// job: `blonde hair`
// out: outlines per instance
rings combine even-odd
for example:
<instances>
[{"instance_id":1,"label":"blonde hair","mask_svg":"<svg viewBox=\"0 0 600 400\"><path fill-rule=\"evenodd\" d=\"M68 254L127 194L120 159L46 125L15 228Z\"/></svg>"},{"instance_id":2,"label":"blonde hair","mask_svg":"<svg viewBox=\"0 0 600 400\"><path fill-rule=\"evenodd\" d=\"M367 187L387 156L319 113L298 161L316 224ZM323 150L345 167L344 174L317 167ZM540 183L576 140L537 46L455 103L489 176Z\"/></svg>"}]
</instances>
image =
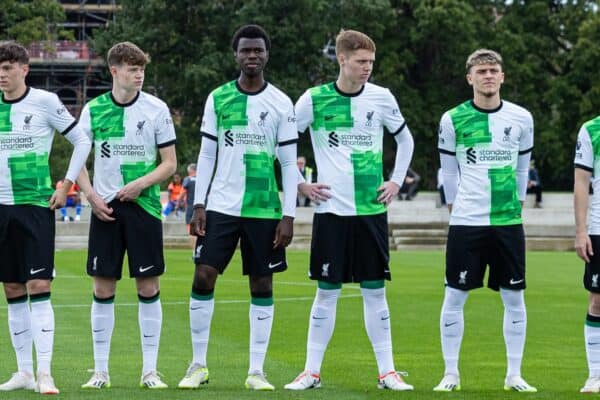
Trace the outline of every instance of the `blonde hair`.
<instances>
[{"instance_id":1,"label":"blonde hair","mask_svg":"<svg viewBox=\"0 0 600 400\"><path fill-rule=\"evenodd\" d=\"M358 50L363 49L374 52L377 50L375 44L371 38L365 34L358 31L352 30L344 30L342 29L336 38L336 43L335 47L336 51L336 54L346 53Z\"/></svg>"},{"instance_id":2,"label":"blonde hair","mask_svg":"<svg viewBox=\"0 0 600 400\"><path fill-rule=\"evenodd\" d=\"M126 42L117 43L108 51L107 60L109 66L115 66L125 64L137 66L144 66L150 62L150 57L145 53L136 45L134 43Z\"/></svg>"},{"instance_id":3,"label":"blonde hair","mask_svg":"<svg viewBox=\"0 0 600 400\"><path fill-rule=\"evenodd\" d=\"M467 58L466 65L466 70L468 74L472 67L476 65L485 64L497 64L502 66L503 62L501 55L497 52L492 50L486 49L477 49Z\"/></svg>"}]
</instances>

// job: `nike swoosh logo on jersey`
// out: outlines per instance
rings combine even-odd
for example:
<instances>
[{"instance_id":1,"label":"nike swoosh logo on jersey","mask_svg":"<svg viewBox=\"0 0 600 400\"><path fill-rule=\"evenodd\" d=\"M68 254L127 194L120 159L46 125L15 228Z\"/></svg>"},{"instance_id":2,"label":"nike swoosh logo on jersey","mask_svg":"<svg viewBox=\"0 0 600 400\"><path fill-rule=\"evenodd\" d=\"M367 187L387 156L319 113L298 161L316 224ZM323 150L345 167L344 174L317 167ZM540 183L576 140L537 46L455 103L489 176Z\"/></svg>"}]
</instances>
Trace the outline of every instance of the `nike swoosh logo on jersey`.
<instances>
[{"instance_id":1,"label":"nike swoosh logo on jersey","mask_svg":"<svg viewBox=\"0 0 600 400\"><path fill-rule=\"evenodd\" d=\"M101 127L100 130L100 132L105 132L110 128L108 127Z\"/></svg>"},{"instance_id":2,"label":"nike swoosh logo on jersey","mask_svg":"<svg viewBox=\"0 0 600 400\"><path fill-rule=\"evenodd\" d=\"M139 268L139 272L142 273L147 271L155 267L154 265L149 265L151 266L145 267L140 266Z\"/></svg>"},{"instance_id":3,"label":"nike swoosh logo on jersey","mask_svg":"<svg viewBox=\"0 0 600 400\"><path fill-rule=\"evenodd\" d=\"M269 263L268 267L270 268L268 269L272 269L275 268L283 263L283 261L281 261L275 264L273 264Z\"/></svg>"},{"instance_id":4,"label":"nike swoosh logo on jersey","mask_svg":"<svg viewBox=\"0 0 600 400\"><path fill-rule=\"evenodd\" d=\"M231 116L228 114L226 115L222 115L222 119L225 120L223 119L227 119Z\"/></svg>"},{"instance_id":5,"label":"nike swoosh logo on jersey","mask_svg":"<svg viewBox=\"0 0 600 400\"><path fill-rule=\"evenodd\" d=\"M458 321L454 321L456 322L445 323L444 325L445 327L449 327L453 325L458 324Z\"/></svg>"},{"instance_id":6,"label":"nike swoosh logo on jersey","mask_svg":"<svg viewBox=\"0 0 600 400\"><path fill-rule=\"evenodd\" d=\"M45 270L47 268L41 268L37 269L31 268L30 270L30 274L33 275Z\"/></svg>"},{"instance_id":7,"label":"nike swoosh logo on jersey","mask_svg":"<svg viewBox=\"0 0 600 400\"><path fill-rule=\"evenodd\" d=\"M510 285L515 285L523 282L524 280L525 279L521 279L516 281L512 279L509 282Z\"/></svg>"},{"instance_id":8,"label":"nike swoosh logo on jersey","mask_svg":"<svg viewBox=\"0 0 600 400\"><path fill-rule=\"evenodd\" d=\"M336 117L336 115L327 115L323 118L327 121L328 120L330 120Z\"/></svg>"}]
</instances>

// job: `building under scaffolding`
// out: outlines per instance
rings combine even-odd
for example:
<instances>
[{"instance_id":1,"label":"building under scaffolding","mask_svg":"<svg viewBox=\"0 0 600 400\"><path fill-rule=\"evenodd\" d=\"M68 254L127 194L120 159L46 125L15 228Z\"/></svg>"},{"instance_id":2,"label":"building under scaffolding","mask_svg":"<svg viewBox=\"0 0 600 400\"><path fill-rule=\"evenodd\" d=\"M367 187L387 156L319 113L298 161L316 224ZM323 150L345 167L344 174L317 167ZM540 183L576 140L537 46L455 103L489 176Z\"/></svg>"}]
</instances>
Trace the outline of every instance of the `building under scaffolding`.
<instances>
[{"instance_id":1,"label":"building under scaffolding","mask_svg":"<svg viewBox=\"0 0 600 400\"><path fill-rule=\"evenodd\" d=\"M89 100L110 89L111 84L103 57L95 53L89 48L88 41L92 36L95 29L104 29L114 18L120 7L115 0L61 0L67 19L60 27L73 31L76 41L38 42L29 45L30 61L30 72L28 78L28 82L31 86L45 89L57 93L61 99L74 115L78 116L83 105Z\"/></svg>"}]
</instances>

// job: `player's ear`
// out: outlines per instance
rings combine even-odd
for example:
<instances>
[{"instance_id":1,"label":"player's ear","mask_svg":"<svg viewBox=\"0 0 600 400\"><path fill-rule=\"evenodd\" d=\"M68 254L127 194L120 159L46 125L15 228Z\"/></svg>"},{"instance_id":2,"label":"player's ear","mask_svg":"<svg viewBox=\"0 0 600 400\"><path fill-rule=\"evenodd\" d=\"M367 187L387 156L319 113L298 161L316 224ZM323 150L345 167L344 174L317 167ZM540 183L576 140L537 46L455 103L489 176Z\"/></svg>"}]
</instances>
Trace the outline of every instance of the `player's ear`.
<instances>
[{"instance_id":1,"label":"player's ear","mask_svg":"<svg viewBox=\"0 0 600 400\"><path fill-rule=\"evenodd\" d=\"M467 73L466 75L466 79L468 83L468 84L472 86L473 82L472 84L472 77L470 73Z\"/></svg>"}]
</instances>

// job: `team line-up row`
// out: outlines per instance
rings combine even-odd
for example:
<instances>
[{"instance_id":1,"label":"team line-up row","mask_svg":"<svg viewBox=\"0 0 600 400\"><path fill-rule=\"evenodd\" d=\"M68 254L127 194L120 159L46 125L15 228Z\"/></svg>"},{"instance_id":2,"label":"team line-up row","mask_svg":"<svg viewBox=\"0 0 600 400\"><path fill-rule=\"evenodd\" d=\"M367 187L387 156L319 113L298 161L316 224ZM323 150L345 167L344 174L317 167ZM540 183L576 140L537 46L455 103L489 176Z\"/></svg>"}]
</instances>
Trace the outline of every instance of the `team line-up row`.
<instances>
[{"instance_id":1,"label":"team line-up row","mask_svg":"<svg viewBox=\"0 0 600 400\"><path fill-rule=\"evenodd\" d=\"M272 276L287 269L285 249L292 240L297 190L316 203L308 276L317 283L317 291L309 318L306 362L303 371L284 389L301 390L321 387L320 367L334 328L337 302L343 282L359 282L363 300L365 325L378 364L378 388L402 391L414 389L396 371L393 358L390 319L384 283L391 278L386 207L398 192L413 154L414 140L391 91L369 82L377 47L366 34L352 30L341 31L335 40L339 74L335 81L308 89L295 104L263 76L272 43L262 26L244 25L232 37L232 51L240 71L239 77L214 89L207 98L201 126L202 140L198 159L190 233L198 236L194 254L195 270L189 303L190 328L193 358L178 387L192 390L210 381L206 359L217 277L224 272L240 241L243 272L249 279L251 293L249 367L245 387L252 390L275 390L262 371L274 318ZM50 296L54 265L54 210L63 206L70 186L77 181L92 206L87 264L94 286L91 319L95 370L82 389L110 388L109 355L113 329L116 282L121 279L124 256L127 252L130 277L135 278L139 301L139 322L143 361L140 386L151 389L168 388L156 371L162 321L159 279L165 269L158 184L176 171L175 130L167 104L142 90L148 56L135 44L122 41L108 51L107 62L113 82L111 91L87 102L76 122L55 94L26 86L29 58L26 49L17 43L0 44L0 257L3 261L0 274L8 304L8 323L18 369L0 390L34 389L45 395L59 392L50 373L55 325ZM525 244L521 215L533 142L533 118L527 110L499 97L504 77L502 56L493 50L478 49L466 58L466 80L473 90L473 98L445 112L441 119L438 145L450 220L446 254L446 289L439 323L445 372L435 391L460 391L459 353L464 327L463 309L470 289L480 288L489 265L488 287L499 292L504 304L504 336L508 358L504 390L537 392L521 375L527 317L524 300L525 278ZM600 392L600 353L593 346L600 341L600 259L600 200L594 197L588 222L588 181L600 164L600 117L581 127L576 148L575 175L576 250L585 263L585 285L591 294L585 328L589 375L581 392ZM75 146L62 187L52 192L47 159L55 131L60 132ZM319 175L317 183L304 182L296 167L298 132L309 131ZM384 181L382 160L384 127L398 144L391 179ZM274 170L274 158L280 162L284 199L280 202ZM95 151L93 185L84 164L93 143ZM37 370L34 375L32 350L35 345ZM597 177L593 179L594 194L600 193Z\"/></svg>"}]
</instances>

